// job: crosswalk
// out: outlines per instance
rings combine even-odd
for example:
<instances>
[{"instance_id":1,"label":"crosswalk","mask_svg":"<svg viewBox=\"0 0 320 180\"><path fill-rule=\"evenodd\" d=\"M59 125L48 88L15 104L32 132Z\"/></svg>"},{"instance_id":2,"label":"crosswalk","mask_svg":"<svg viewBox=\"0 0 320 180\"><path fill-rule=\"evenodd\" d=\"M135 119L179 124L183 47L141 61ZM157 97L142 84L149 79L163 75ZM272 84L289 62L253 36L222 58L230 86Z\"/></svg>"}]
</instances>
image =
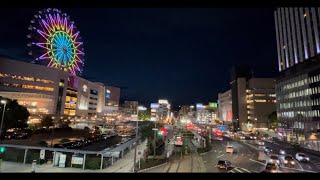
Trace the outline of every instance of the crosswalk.
<instances>
[{"instance_id":1,"label":"crosswalk","mask_svg":"<svg viewBox=\"0 0 320 180\"><path fill-rule=\"evenodd\" d=\"M254 173L244 168L237 167L229 171L227 172L229 173Z\"/></svg>"},{"instance_id":2,"label":"crosswalk","mask_svg":"<svg viewBox=\"0 0 320 180\"><path fill-rule=\"evenodd\" d=\"M311 161L312 163L320 169L320 162L315 161Z\"/></svg>"}]
</instances>

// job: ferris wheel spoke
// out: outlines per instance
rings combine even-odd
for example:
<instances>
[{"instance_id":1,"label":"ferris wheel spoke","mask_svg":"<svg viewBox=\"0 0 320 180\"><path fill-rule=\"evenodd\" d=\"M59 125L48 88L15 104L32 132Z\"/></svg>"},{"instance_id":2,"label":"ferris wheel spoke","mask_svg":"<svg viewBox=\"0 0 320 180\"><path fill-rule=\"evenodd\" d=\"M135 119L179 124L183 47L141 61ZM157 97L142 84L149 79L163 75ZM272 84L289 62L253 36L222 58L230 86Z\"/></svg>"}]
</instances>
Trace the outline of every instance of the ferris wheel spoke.
<instances>
[{"instance_id":1,"label":"ferris wheel spoke","mask_svg":"<svg viewBox=\"0 0 320 180\"><path fill-rule=\"evenodd\" d=\"M46 53L40 56L39 59L48 59L51 58L47 55L49 55L49 52L46 52Z\"/></svg>"}]
</instances>

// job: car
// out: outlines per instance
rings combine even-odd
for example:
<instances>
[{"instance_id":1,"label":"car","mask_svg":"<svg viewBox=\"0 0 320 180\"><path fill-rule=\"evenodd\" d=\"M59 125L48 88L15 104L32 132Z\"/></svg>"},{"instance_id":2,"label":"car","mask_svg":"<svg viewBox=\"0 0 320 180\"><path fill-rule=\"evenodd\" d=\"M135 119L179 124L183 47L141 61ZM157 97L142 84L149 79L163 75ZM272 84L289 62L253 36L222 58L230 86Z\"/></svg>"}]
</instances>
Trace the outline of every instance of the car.
<instances>
[{"instance_id":1,"label":"car","mask_svg":"<svg viewBox=\"0 0 320 180\"><path fill-rule=\"evenodd\" d=\"M266 144L262 141L260 139L258 142L258 145L262 146Z\"/></svg>"},{"instance_id":2,"label":"car","mask_svg":"<svg viewBox=\"0 0 320 180\"><path fill-rule=\"evenodd\" d=\"M265 147L264 149L264 153L269 154L273 151L272 150L270 147Z\"/></svg>"},{"instance_id":3,"label":"car","mask_svg":"<svg viewBox=\"0 0 320 180\"><path fill-rule=\"evenodd\" d=\"M280 165L280 160L278 156L279 155L272 154L270 157L269 161L270 163L274 163L278 165Z\"/></svg>"},{"instance_id":4,"label":"car","mask_svg":"<svg viewBox=\"0 0 320 180\"><path fill-rule=\"evenodd\" d=\"M287 153L282 149L280 149L279 154L281 155L285 155Z\"/></svg>"},{"instance_id":5,"label":"car","mask_svg":"<svg viewBox=\"0 0 320 180\"><path fill-rule=\"evenodd\" d=\"M234 152L234 148L232 146L228 145L227 147L226 145L226 152L229 153L233 153Z\"/></svg>"},{"instance_id":6,"label":"car","mask_svg":"<svg viewBox=\"0 0 320 180\"><path fill-rule=\"evenodd\" d=\"M284 159L284 165L287 166L294 166L295 165L295 161L293 157L290 155L286 155Z\"/></svg>"},{"instance_id":7,"label":"car","mask_svg":"<svg viewBox=\"0 0 320 180\"><path fill-rule=\"evenodd\" d=\"M245 136L240 136L240 139L244 140L245 138Z\"/></svg>"},{"instance_id":8,"label":"car","mask_svg":"<svg viewBox=\"0 0 320 180\"><path fill-rule=\"evenodd\" d=\"M226 170L231 167L231 162L227 160L219 160L218 163L217 167L220 169L226 169Z\"/></svg>"},{"instance_id":9,"label":"car","mask_svg":"<svg viewBox=\"0 0 320 180\"><path fill-rule=\"evenodd\" d=\"M275 173L279 171L279 166L275 163L269 163L271 162L267 163L265 168L265 172L268 172Z\"/></svg>"},{"instance_id":10,"label":"car","mask_svg":"<svg viewBox=\"0 0 320 180\"><path fill-rule=\"evenodd\" d=\"M298 161L305 162L309 162L310 160L310 158L303 153L297 153L296 156L295 156Z\"/></svg>"}]
</instances>

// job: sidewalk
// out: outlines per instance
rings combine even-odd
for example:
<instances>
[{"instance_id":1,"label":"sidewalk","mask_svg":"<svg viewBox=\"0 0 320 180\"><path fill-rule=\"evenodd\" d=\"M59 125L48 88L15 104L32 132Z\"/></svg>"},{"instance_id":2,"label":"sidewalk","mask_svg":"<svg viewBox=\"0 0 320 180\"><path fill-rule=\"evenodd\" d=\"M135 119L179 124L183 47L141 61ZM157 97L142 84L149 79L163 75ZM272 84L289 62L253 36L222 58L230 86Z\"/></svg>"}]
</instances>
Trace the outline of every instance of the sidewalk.
<instances>
[{"instance_id":1,"label":"sidewalk","mask_svg":"<svg viewBox=\"0 0 320 180\"><path fill-rule=\"evenodd\" d=\"M117 172L132 172L133 163L134 159L134 149L131 150L131 151L127 153L124 157L114 162L113 166L110 166L105 169L100 170L84 170L80 168L73 168L69 167L65 168L54 167L50 164L36 165L36 173L38 172L42 173L53 172L58 172L65 173L70 172L77 173L90 173ZM10 173L15 172L24 172L26 173L31 172L32 168L31 164L24 164L15 162L3 161L2 162L0 171L1 173L6 172ZM138 144L137 150L141 149L142 150L146 149L147 140L144 141L144 142L139 145ZM137 161L138 163L138 159L137 157Z\"/></svg>"}]
</instances>

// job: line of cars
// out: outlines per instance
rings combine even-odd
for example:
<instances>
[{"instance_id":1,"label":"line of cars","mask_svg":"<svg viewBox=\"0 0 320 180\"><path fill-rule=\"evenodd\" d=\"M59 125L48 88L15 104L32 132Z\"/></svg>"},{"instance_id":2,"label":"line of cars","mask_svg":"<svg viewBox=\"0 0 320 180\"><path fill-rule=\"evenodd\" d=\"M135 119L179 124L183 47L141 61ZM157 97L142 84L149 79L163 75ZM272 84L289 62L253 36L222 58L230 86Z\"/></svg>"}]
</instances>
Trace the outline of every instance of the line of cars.
<instances>
[{"instance_id":1,"label":"line of cars","mask_svg":"<svg viewBox=\"0 0 320 180\"><path fill-rule=\"evenodd\" d=\"M13 130L15 131L10 131L4 132L2 133L0 139L26 139L31 137L32 133L28 131L18 130Z\"/></svg>"},{"instance_id":2,"label":"line of cars","mask_svg":"<svg viewBox=\"0 0 320 180\"><path fill-rule=\"evenodd\" d=\"M79 149L86 146L90 145L97 142L105 140L114 136L116 135L114 134L110 135L108 135L92 136L88 138L81 140L83 139L80 139L73 141L63 143L59 143L54 145L54 148L58 148L75 149Z\"/></svg>"},{"instance_id":3,"label":"line of cars","mask_svg":"<svg viewBox=\"0 0 320 180\"><path fill-rule=\"evenodd\" d=\"M274 173L275 172L279 172L279 166L281 166L281 163L279 155L282 156L284 156L283 161L283 165L286 167L294 167L296 163L295 160L295 159L300 162L306 162L306 163L310 161L310 158L306 155L303 153L296 153L295 158L289 154L285 154L287 153L282 149L280 149L278 153L280 155L275 154L271 148L269 147L265 147L264 150L265 153L270 156L269 162L266 165L265 172L270 172Z\"/></svg>"}]
</instances>

